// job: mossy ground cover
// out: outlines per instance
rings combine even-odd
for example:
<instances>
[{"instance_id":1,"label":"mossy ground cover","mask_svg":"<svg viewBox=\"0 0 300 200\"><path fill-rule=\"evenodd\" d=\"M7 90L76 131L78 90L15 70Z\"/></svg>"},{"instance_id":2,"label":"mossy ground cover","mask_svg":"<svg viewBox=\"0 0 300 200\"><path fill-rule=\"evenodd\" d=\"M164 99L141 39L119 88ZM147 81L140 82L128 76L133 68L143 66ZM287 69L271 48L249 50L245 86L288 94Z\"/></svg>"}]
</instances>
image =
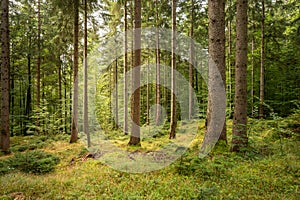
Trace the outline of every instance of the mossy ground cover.
<instances>
[{"instance_id":1,"label":"mossy ground cover","mask_svg":"<svg viewBox=\"0 0 300 200\"><path fill-rule=\"evenodd\" d=\"M106 166L99 161L86 156L87 152L81 143L68 144L68 136L47 137L43 136L17 137L12 137L12 155L0 157L0 169L6 168L5 162L17 155L38 151L57 157L59 161L49 173L37 174L16 169L8 170L0 175L0 199L12 199L16 198L31 199L162 199L294 199L300 199L300 144L298 126L300 117L292 116L286 119L270 120L249 120L249 148L242 153L231 153L228 146L222 146L217 148L206 157L202 159L198 159L198 145L200 145L204 129L201 121L198 135L192 143L192 147L179 159L171 165L162 170L141 174L130 174L117 171ZM149 144L149 149L156 150L165 139L162 134L160 142L150 142L147 138L141 147L146 150ZM33 149L26 147L38 143L42 144ZM231 123L229 120L228 129L230 134ZM187 124L187 126L195 126L195 124Z\"/></svg>"}]
</instances>

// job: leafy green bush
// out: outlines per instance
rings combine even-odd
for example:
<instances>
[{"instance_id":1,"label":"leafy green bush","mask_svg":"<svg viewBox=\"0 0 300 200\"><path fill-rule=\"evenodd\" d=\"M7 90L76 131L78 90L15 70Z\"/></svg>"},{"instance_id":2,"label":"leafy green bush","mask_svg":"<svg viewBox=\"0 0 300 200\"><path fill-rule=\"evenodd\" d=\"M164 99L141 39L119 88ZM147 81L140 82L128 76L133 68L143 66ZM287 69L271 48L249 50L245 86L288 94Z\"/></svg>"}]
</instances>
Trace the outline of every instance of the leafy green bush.
<instances>
[{"instance_id":1,"label":"leafy green bush","mask_svg":"<svg viewBox=\"0 0 300 200\"><path fill-rule=\"evenodd\" d=\"M19 170L27 173L42 174L47 173L53 171L55 166L59 161L58 157L48 153L40 151L30 151L32 152L28 152L21 154L17 154L12 158L11 163L12 167L19 169Z\"/></svg>"},{"instance_id":2,"label":"leafy green bush","mask_svg":"<svg viewBox=\"0 0 300 200\"><path fill-rule=\"evenodd\" d=\"M59 162L59 158L49 153L44 152L40 151L31 151L29 152L16 154L15 156L4 160L0 160L0 174L5 174L17 169L23 172L27 173L40 174L44 174L53 171L55 166Z\"/></svg>"},{"instance_id":3,"label":"leafy green bush","mask_svg":"<svg viewBox=\"0 0 300 200\"><path fill-rule=\"evenodd\" d=\"M10 167L9 162L8 160L0 160L0 175L3 174L5 174L9 172L10 171Z\"/></svg>"}]
</instances>

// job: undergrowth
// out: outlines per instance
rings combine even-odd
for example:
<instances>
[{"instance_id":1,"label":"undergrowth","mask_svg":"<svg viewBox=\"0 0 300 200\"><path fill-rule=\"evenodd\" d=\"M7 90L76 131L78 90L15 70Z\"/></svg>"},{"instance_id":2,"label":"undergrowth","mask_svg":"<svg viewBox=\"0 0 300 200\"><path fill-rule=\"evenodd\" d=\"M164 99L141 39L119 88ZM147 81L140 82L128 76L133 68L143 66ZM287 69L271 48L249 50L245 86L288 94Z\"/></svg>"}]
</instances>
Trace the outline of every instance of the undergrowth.
<instances>
[{"instance_id":1,"label":"undergrowth","mask_svg":"<svg viewBox=\"0 0 300 200\"><path fill-rule=\"evenodd\" d=\"M94 159L88 159L86 149L81 143L69 144L66 136L58 139L45 139L45 144L38 148L41 154L53 155L43 157L46 166L51 163L48 159L52 157L55 164L52 171L44 175L36 175L25 170L14 170L14 165L10 164L12 159L20 163L24 162L25 157L30 158L37 154L36 150L27 149L9 157L5 156L0 157L0 189L0 199L13 199L16 193L21 194L28 199L264 199L300 199L300 171L299 136L300 112L296 113L288 118L278 118L274 120L261 120L249 119L249 147L241 153L231 153L228 145L222 145L215 149L207 156L201 159L198 156L199 150L203 136L203 129L201 129L189 149L175 162L162 170L143 174L130 174L114 170ZM159 134L157 143L151 143L149 139L144 140L144 145L149 145L153 149L158 148L165 139ZM23 142L21 138L12 138L13 145L28 146L28 142ZM31 168L38 164L38 156L32 159L36 161L31 165L23 163L26 168ZM229 143L230 139L231 120L228 122ZM34 137L33 141L43 140L39 137ZM58 165L56 157L61 160ZM121 144L127 140L123 138ZM186 126L194 126L192 123Z\"/></svg>"}]
</instances>

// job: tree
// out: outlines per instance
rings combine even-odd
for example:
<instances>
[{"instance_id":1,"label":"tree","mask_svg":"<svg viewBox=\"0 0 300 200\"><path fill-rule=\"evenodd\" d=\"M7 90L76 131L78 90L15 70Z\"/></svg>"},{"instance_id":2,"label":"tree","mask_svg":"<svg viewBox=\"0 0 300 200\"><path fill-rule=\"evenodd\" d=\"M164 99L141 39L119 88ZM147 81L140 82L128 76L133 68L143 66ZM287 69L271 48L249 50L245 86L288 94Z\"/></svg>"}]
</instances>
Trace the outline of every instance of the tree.
<instances>
[{"instance_id":1,"label":"tree","mask_svg":"<svg viewBox=\"0 0 300 200\"><path fill-rule=\"evenodd\" d=\"M124 0L124 61L123 59L124 65L124 72L123 70L124 76L124 86L123 90L124 94L124 123L123 127L124 133L126 136L128 133L128 93L128 82L126 74L128 69L128 58L127 54L128 44L127 24L127 0Z\"/></svg>"},{"instance_id":2,"label":"tree","mask_svg":"<svg viewBox=\"0 0 300 200\"><path fill-rule=\"evenodd\" d=\"M225 0L215 1L209 0L208 4L209 26L209 56L211 60L208 71L209 71L208 86L209 84L208 91L209 93L208 98L208 102L206 122L206 132L205 137L210 137L208 132L209 128L208 126L213 126L212 117L213 106L215 105L215 97L219 94L216 94L217 90L211 86L215 84L214 82L218 80L213 76L215 76L212 68L215 64L218 70L221 75L224 87L225 87L226 83L226 75L225 52L225 11L224 13L225 7ZM223 140L223 141L227 142L226 135L226 119L224 119L224 123L222 131L219 140ZM203 140L206 141L206 139Z\"/></svg>"},{"instance_id":3,"label":"tree","mask_svg":"<svg viewBox=\"0 0 300 200\"><path fill-rule=\"evenodd\" d=\"M2 47L1 60L2 64L1 69L1 93L2 91L1 100L1 122L0 149L4 152L9 152L10 145L9 118L9 92L10 94L9 81L10 55L9 38L9 1L7 0L2 0L1 5L1 41Z\"/></svg>"},{"instance_id":4,"label":"tree","mask_svg":"<svg viewBox=\"0 0 300 200\"><path fill-rule=\"evenodd\" d=\"M70 143L75 143L78 139L78 127L77 123L78 115L78 56L79 32L79 0L74 0L74 48L73 67L73 92L72 111L72 117L71 136Z\"/></svg>"},{"instance_id":5,"label":"tree","mask_svg":"<svg viewBox=\"0 0 300 200\"><path fill-rule=\"evenodd\" d=\"M175 72L176 68L176 0L172 0L172 36L171 41L172 55L171 68L172 66L171 77L171 110L170 129L170 134L169 138L173 140L176 136L176 128L177 124L176 111L176 97L175 93L176 87L176 76Z\"/></svg>"},{"instance_id":6,"label":"tree","mask_svg":"<svg viewBox=\"0 0 300 200\"><path fill-rule=\"evenodd\" d=\"M37 66L37 87L36 104L38 111L40 107L40 84L41 74L40 70L41 64L41 17L40 12L41 4L40 0L38 0L38 42L38 49ZM37 126L39 126L39 118L37 121Z\"/></svg>"},{"instance_id":7,"label":"tree","mask_svg":"<svg viewBox=\"0 0 300 200\"><path fill-rule=\"evenodd\" d=\"M194 0L191 0L191 15L190 32L190 36L191 40L190 47L190 56L189 73L189 83L191 87L189 87L189 119L192 119L193 115L193 82L194 84L193 77L194 76L193 74L194 56L194 46L193 42L194 32Z\"/></svg>"},{"instance_id":8,"label":"tree","mask_svg":"<svg viewBox=\"0 0 300 200\"><path fill-rule=\"evenodd\" d=\"M264 113L263 109L264 99L264 86L265 88L264 78L265 68L264 70L265 54L265 4L264 0L262 0L262 10L261 27L261 59L260 76L260 99L259 114L259 118L263 118Z\"/></svg>"},{"instance_id":9,"label":"tree","mask_svg":"<svg viewBox=\"0 0 300 200\"><path fill-rule=\"evenodd\" d=\"M161 97L160 78L160 46L159 41L160 43L159 28L159 13L158 6L159 8L158 0L155 1L156 13L156 19L155 17L156 23L156 102L157 106L156 109L156 113L155 124L158 125L159 125L161 118L161 107L159 106L161 103Z\"/></svg>"},{"instance_id":10,"label":"tree","mask_svg":"<svg viewBox=\"0 0 300 200\"><path fill-rule=\"evenodd\" d=\"M132 85L133 95L131 103L132 126L131 134L130 138L129 145L140 145L140 67L139 69L141 62L141 28L141 0L135 0L134 3L134 19L135 19L134 23L135 27L134 34L134 65L135 69L133 69Z\"/></svg>"},{"instance_id":11,"label":"tree","mask_svg":"<svg viewBox=\"0 0 300 200\"><path fill-rule=\"evenodd\" d=\"M87 25L87 0L84 0L84 100L83 104L84 114L83 118L84 128L84 132L87 136L87 140L88 146L89 148L91 144L90 137L89 129L88 112L88 65L87 54L88 48L87 50L88 45L87 40L88 35L87 30L88 32Z\"/></svg>"},{"instance_id":12,"label":"tree","mask_svg":"<svg viewBox=\"0 0 300 200\"><path fill-rule=\"evenodd\" d=\"M237 0L236 30L236 39L237 37L236 46L236 55L235 78L235 88L234 113L232 135L233 135L231 151L240 151L242 147L246 147L248 143L247 130L247 20L247 16L248 0Z\"/></svg>"}]
</instances>

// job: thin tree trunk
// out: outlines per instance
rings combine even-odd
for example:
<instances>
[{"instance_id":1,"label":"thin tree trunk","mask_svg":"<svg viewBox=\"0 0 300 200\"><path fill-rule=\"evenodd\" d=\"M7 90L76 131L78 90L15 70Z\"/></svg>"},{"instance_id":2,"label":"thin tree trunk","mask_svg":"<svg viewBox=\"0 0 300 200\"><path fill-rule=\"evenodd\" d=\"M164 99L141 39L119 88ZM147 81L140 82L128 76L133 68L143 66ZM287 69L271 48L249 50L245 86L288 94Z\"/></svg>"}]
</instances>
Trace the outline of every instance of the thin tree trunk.
<instances>
[{"instance_id":1,"label":"thin tree trunk","mask_svg":"<svg viewBox=\"0 0 300 200\"><path fill-rule=\"evenodd\" d=\"M25 123L26 125L23 131L23 135L27 135L27 132L28 128L27 124L30 119L31 107L31 56L29 53L27 56L27 68L28 82L26 98L25 113L26 120ZM29 50L31 47L31 39L29 39Z\"/></svg>"},{"instance_id":2,"label":"thin tree trunk","mask_svg":"<svg viewBox=\"0 0 300 200\"><path fill-rule=\"evenodd\" d=\"M175 139L176 137L176 128L177 124L176 111L176 97L175 93L176 89L176 76L175 72L176 68L176 26L176 0L172 0L172 45L171 43L172 49L172 61L171 65L172 69L171 74L171 110L170 129L170 134L169 138L171 139Z\"/></svg>"},{"instance_id":3,"label":"thin tree trunk","mask_svg":"<svg viewBox=\"0 0 300 200\"><path fill-rule=\"evenodd\" d=\"M62 102L62 62L60 58L60 54L59 52L58 62L59 60L58 65L58 92L59 102L58 101L59 108L58 115L60 123L61 124L63 124L63 111L62 107L63 109ZM60 127L60 131L64 130L62 129L64 128Z\"/></svg>"},{"instance_id":4,"label":"thin tree trunk","mask_svg":"<svg viewBox=\"0 0 300 200\"><path fill-rule=\"evenodd\" d=\"M72 111L72 117L71 134L70 143L75 143L78 139L78 126L77 122L78 116L78 46L79 40L78 42L79 28L79 0L75 0L74 3L74 49L73 74L73 92Z\"/></svg>"},{"instance_id":5,"label":"thin tree trunk","mask_svg":"<svg viewBox=\"0 0 300 200\"><path fill-rule=\"evenodd\" d=\"M118 59L116 59L114 69L114 75L113 80L114 78L115 91L115 95L114 93L115 97L115 128L118 128L119 121L118 114L119 109L118 100Z\"/></svg>"},{"instance_id":6,"label":"thin tree trunk","mask_svg":"<svg viewBox=\"0 0 300 200\"><path fill-rule=\"evenodd\" d=\"M232 109L233 105L232 107L232 83L233 85L232 80L232 22L230 17L228 24L228 44L229 48L228 53L228 66L229 84L229 115L231 119L233 111ZM231 8L231 0L229 2L229 7ZM229 10L231 11L231 9Z\"/></svg>"},{"instance_id":7,"label":"thin tree trunk","mask_svg":"<svg viewBox=\"0 0 300 200\"><path fill-rule=\"evenodd\" d=\"M159 26L159 13L158 9L159 3L158 5L158 0L155 1L156 11L156 103L157 105L156 110L156 114L155 123L157 127L160 123L161 119L161 106L159 106L161 103L161 99L160 74L160 47Z\"/></svg>"},{"instance_id":8,"label":"thin tree trunk","mask_svg":"<svg viewBox=\"0 0 300 200\"><path fill-rule=\"evenodd\" d=\"M83 119L84 121L83 126L84 132L87 136L87 144L89 148L91 145L90 135L89 130L88 108L88 61L87 54L88 48L87 50L88 45L87 36L88 38L87 21L87 0L84 0L84 97L83 104L84 108L83 115L84 113Z\"/></svg>"},{"instance_id":9,"label":"thin tree trunk","mask_svg":"<svg viewBox=\"0 0 300 200\"><path fill-rule=\"evenodd\" d=\"M40 0L38 0L38 42L38 50L37 67L37 87L36 104L38 113L38 117L36 123L37 126L39 126L39 122L40 102L40 90L41 74L40 70L41 62L41 23L40 8L41 8L40 4L41 4Z\"/></svg>"},{"instance_id":10,"label":"thin tree trunk","mask_svg":"<svg viewBox=\"0 0 300 200\"><path fill-rule=\"evenodd\" d=\"M128 82L126 74L128 70L128 61L127 50L128 46L127 44L128 40L127 27L127 0L124 0L124 73L123 71L124 75L124 126L124 134L127 135L128 133L128 93Z\"/></svg>"},{"instance_id":11,"label":"thin tree trunk","mask_svg":"<svg viewBox=\"0 0 300 200\"><path fill-rule=\"evenodd\" d=\"M140 31L141 25L141 0L135 0L134 3L135 23L134 21L135 26L134 39L134 65L135 69L133 69L132 85L133 97L131 108L132 116L132 129L130 138L129 145L140 145L140 69L136 67L140 67L141 61L141 29Z\"/></svg>"},{"instance_id":12,"label":"thin tree trunk","mask_svg":"<svg viewBox=\"0 0 300 200\"><path fill-rule=\"evenodd\" d=\"M9 36L9 1L7 0L2 0L1 5L1 43L2 47L1 56L1 94L2 92L1 99L1 123L0 144L0 148L3 152L8 153L9 153L10 144L9 117L9 91L10 93L9 80L10 57Z\"/></svg>"},{"instance_id":13,"label":"thin tree trunk","mask_svg":"<svg viewBox=\"0 0 300 200\"><path fill-rule=\"evenodd\" d=\"M67 84L66 73L64 72L65 81L64 82L64 112L65 110L64 116L65 132L67 134L69 129L68 128L68 114L67 99Z\"/></svg>"},{"instance_id":14,"label":"thin tree trunk","mask_svg":"<svg viewBox=\"0 0 300 200\"><path fill-rule=\"evenodd\" d=\"M11 89L12 93L11 98L10 111L11 109L11 115L14 116L15 112L14 108L15 106L15 73L14 64L14 60L12 61L11 70ZM14 117L12 117L11 122L10 133L11 131L11 137L15 136L14 135L14 131L13 126L15 123ZM14 46L12 44L12 50ZM13 51L12 54L13 56Z\"/></svg>"},{"instance_id":15,"label":"thin tree trunk","mask_svg":"<svg viewBox=\"0 0 300 200\"><path fill-rule=\"evenodd\" d=\"M248 145L247 126L247 20L247 14L248 0L237 0L237 6L236 29L237 38L236 47L236 56L235 79L235 96L233 126L232 135L233 135L231 151L239 151L244 148Z\"/></svg>"},{"instance_id":16,"label":"thin tree trunk","mask_svg":"<svg viewBox=\"0 0 300 200\"><path fill-rule=\"evenodd\" d=\"M253 119L254 116L254 52L255 48L254 39L254 33L252 33L253 35L252 34L251 49L251 113Z\"/></svg>"},{"instance_id":17,"label":"thin tree trunk","mask_svg":"<svg viewBox=\"0 0 300 200\"><path fill-rule=\"evenodd\" d=\"M191 24L190 31L190 36L191 40L190 47L190 56L189 73L189 85L190 83L189 92L189 119L191 120L193 117L193 86L194 88L193 74L194 56L194 46L193 42L194 32L194 0L191 0L191 21L190 26Z\"/></svg>"},{"instance_id":18,"label":"thin tree trunk","mask_svg":"<svg viewBox=\"0 0 300 200\"><path fill-rule=\"evenodd\" d=\"M146 125L149 125L150 123L150 97L149 99L150 95L150 91L149 78L149 73L150 57L150 47L148 50L148 57L147 70L146 74L147 78L146 95Z\"/></svg>"},{"instance_id":19,"label":"thin tree trunk","mask_svg":"<svg viewBox=\"0 0 300 200\"><path fill-rule=\"evenodd\" d=\"M263 118L264 116L263 103L264 105L264 75L265 71L264 67L265 51L265 15L265 4L264 0L262 0L262 13L261 30L261 60L260 77L260 101L259 114L259 118Z\"/></svg>"}]
</instances>

